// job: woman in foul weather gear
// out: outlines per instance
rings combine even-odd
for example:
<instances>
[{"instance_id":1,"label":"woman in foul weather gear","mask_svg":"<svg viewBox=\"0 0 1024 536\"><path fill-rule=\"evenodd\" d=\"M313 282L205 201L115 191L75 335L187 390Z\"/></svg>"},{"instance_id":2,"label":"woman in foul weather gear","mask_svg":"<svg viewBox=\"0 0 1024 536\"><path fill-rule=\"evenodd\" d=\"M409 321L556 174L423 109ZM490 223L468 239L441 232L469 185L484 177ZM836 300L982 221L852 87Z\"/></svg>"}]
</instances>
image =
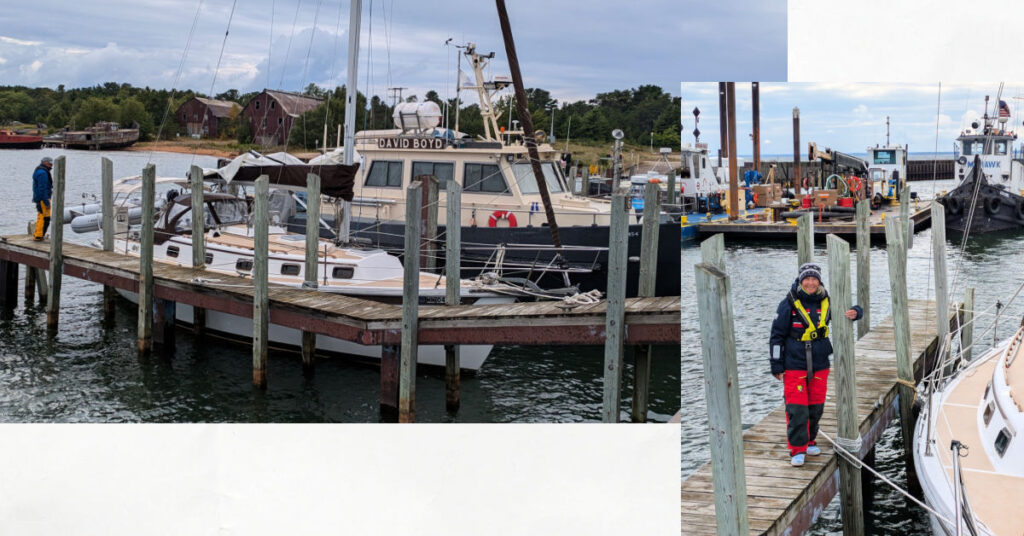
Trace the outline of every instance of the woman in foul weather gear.
<instances>
[{"instance_id":1,"label":"woman in foul weather gear","mask_svg":"<svg viewBox=\"0 0 1024 536\"><path fill-rule=\"evenodd\" d=\"M34 240L39 241L43 240L50 222L50 207L52 192L52 180L51 171L53 164L53 159L48 156L42 158L40 165L33 171L33 202L37 211L37 219L33 233Z\"/></svg>"},{"instance_id":2,"label":"woman in foul weather gear","mask_svg":"<svg viewBox=\"0 0 1024 536\"><path fill-rule=\"evenodd\" d=\"M804 465L804 454L814 456L820 454L820 450L815 444L819 421L822 415L833 348L829 339L829 325L831 318L828 295L821 282L821 267L813 263L805 263L800 267L798 276L786 297L779 305L771 328L770 345L771 375L783 382L787 424L787 441L794 466ZM845 320L860 320L863 309L855 305L843 314Z\"/></svg>"}]
</instances>

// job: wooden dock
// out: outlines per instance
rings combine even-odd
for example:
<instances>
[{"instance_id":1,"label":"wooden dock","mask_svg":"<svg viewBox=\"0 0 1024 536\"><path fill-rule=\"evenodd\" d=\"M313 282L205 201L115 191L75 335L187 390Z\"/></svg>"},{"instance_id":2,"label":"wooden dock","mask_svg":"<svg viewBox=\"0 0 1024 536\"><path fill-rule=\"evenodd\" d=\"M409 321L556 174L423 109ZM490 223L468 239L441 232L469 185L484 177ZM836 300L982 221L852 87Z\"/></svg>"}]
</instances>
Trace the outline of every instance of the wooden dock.
<instances>
[{"instance_id":1,"label":"wooden dock","mask_svg":"<svg viewBox=\"0 0 1024 536\"><path fill-rule=\"evenodd\" d=\"M797 225L785 220L777 222L741 218L732 222L727 219L717 219L706 222L701 222L698 226L698 236L702 239L720 233L725 235L727 239L757 239L786 240L797 242ZM852 212L848 221L818 221L816 215L813 227L816 242L824 242L827 235L832 234L848 239L856 237L856 223ZM900 206L885 206L871 214L869 230L873 244L885 244L885 228L884 219L900 215ZM931 223L930 209L931 201L912 202L910 216L914 223L914 232L928 228Z\"/></svg>"},{"instance_id":2,"label":"wooden dock","mask_svg":"<svg viewBox=\"0 0 1024 536\"><path fill-rule=\"evenodd\" d=\"M819 457L807 457L804 467L791 467L786 441L786 419L783 404L743 433L743 450L747 495L746 500L750 534L763 535L805 534L822 510L838 492L840 483L838 459L830 443L819 436L817 443L823 452ZM857 410L863 442L859 455L863 459L868 455L885 429L898 415L897 367L894 349L894 330L892 317L887 317L856 343L856 376ZM715 500L710 461L704 465L681 483L681 533L685 535L716 535ZM909 301L911 346L915 375L919 380L933 361L936 348L935 304L931 301ZM837 438L835 379L829 383L821 430ZM779 400L782 400L782 386L779 382ZM766 360L766 381L775 381L768 377Z\"/></svg>"},{"instance_id":3,"label":"wooden dock","mask_svg":"<svg viewBox=\"0 0 1024 536\"><path fill-rule=\"evenodd\" d=\"M380 407L383 415L412 421L411 400L412 373L400 371L403 330L403 306L274 284L264 287L254 286L252 278L219 274L214 278L201 269L157 263L149 265L152 271L152 295L160 304L184 304L207 311L216 311L253 319L256 288L267 288L269 323L362 344L382 346ZM417 307L418 328L414 329L419 345L507 344L526 345L607 345L607 320L612 316L607 299L594 304L566 308L561 301L550 301L492 305L424 305ZM676 297L630 298L616 305L624 309L621 337L615 339L626 345L679 345L680 299ZM62 275L138 293L140 288L140 258L72 243L62 243ZM0 301L8 310L16 300L18 264L43 271L51 267L50 243L34 241L29 235L0 236ZM612 420L619 420L617 409L622 379L605 383L605 395L611 402ZM646 396L641 395L647 384L643 382L634 392L634 420L646 420ZM160 325L173 326L174 315L160 314L164 306L156 306L158 319L153 330L170 334L173 347L173 330ZM254 363L254 385L266 387L265 370ZM455 377L451 395L458 400L458 374L449 369L445 375Z\"/></svg>"}]
</instances>

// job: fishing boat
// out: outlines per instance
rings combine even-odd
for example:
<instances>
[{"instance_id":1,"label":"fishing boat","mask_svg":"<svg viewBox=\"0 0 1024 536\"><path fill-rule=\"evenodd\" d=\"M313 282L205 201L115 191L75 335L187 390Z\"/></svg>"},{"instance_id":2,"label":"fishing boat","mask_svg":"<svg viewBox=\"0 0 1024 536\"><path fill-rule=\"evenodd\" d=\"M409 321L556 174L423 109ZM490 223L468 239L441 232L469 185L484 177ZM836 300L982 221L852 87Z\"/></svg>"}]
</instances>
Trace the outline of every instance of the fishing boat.
<instances>
[{"instance_id":1,"label":"fishing boat","mask_svg":"<svg viewBox=\"0 0 1024 536\"><path fill-rule=\"evenodd\" d=\"M1005 128L1011 113L1005 101L999 100L998 113L988 114L988 97L986 97L986 109L981 125L976 121L957 138L955 176L959 182L953 190L938 198L946 213L946 224L949 229L962 233L968 229L975 234L1024 228L1024 155L1014 151L1014 143L1017 139L1017 134Z\"/></svg>"},{"instance_id":2,"label":"fishing boat","mask_svg":"<svg viewBox=\"0 0 1024 536\"><path fill-rule=\"evenodd\" d=\"M201 220L205 243L205 268L200 280L210 286L239 284L234 277L229 281L226 276L252 277L254 242L249 199L226 193L205 193L202 217L194 215L189 192L170 190L154 226L154 262L183 266L192 266L192 228L200 229L195 222ZM320 239L316 291L326 293L336 293L389 303L401 303L404 268L398 258L378 248L342 247L329 240ZM269 204L272 220L268 235L269 253L268 270L270 283L297 288L305 287L305 236L288 232L281 222L294 211L297 199L287 185L279 181L279 187L271 191ZM511 303L524 294L522 288L492 277L461 281L460 295L463 304L494 304ZM207 311L205 327L210 332L232 338L249 338L252 333L252 319L215 311ZM316 343L318 352L380 360L381 346L365 346L327 336L319 336ZM139 256L140 240L138 231L130 228L126 219L127 206L120 206L116 215L114 251L133 257ZM444 303L445 276L424 272L419 275L420 298L423 303ZM301 331L270 323L269 340L272 345L292 349L301 348ZM491 349L491 345L467 345L462 347L461 367L471 371L480 369ZM444 346L424 345L419 348L419 363L428 365L445 366ZM176 321L187 324L193 323L193 309L180 303L176 310ZM120 295L137 303L137 293L119 290Z\"/></svg>"},{"instance_id":3,"label":"fishing boat","mask_svg":"<svg viewBox=\"0 0 1024 536\"><path fill-rule=\"evenodd\" d=\"M37 149L42 147L43 141L42 136L29 135L21 134L6 130L0 130L0 149Z\"/></svg>"},{"instance_id":4,"label":"fishing boat","mask_svg":"<svg viewBox=\"0 0 1024 536\"><path fill-rule=\"evenodd\" d=\"M542 133L531 133L499 127L492 97L509 83L504 77L486 78L484 73L493 54L480 54L471 42L464 51L475 73L475 85L461 87L477 93L485 133L473 139L457 130L440 127L442 115L434 103L405 103L395 108L393 129L362 131L354 135L354 150L362 164L356 177L350 217L352 237L391 251L401 251L404 238L406 188L418 177L431 174L440 181L438 234L442 234L447 224L445 189L449 181L462 185L460 222L463 242L463 275L470 275L500 247L506 268L520 270L525 277L541 276L547 287L568 282L585 290L605 288L607 277L607 253L611 207L609 201L589 198L572 193L560 165L561 153L545 141ZM679 258L675 224L665 217L661 223L656 294L675 295L679 294ZM553 248L542 199L524 140L528 135L538 139L539 164L556 219L563 248ZM635 213L629 229L629 256L638 258L641 241L641 226ZM627 293L636 296L639 264L631 261L628 271ZM341 162L342 150L336 150L310 162L314 164ZM300 232L305 225L300 217L289 228Z\"/></svg>"},{"instance_id":5,"label":"fishing boat","mask_svg":"<svg viewBox=\"0 0 1024 536\"><path fill-rule=\"evenodd\" d=\"M889 128L890 124L887 116L886 121L886 145L880 146L868 147L866 153L868 157L866 161L868 168L869 192L871 192L872 208L879 208L883 203L898 204L900 194L906 186L907 170L907 147L890 143Z\"/></svg>"},{"instance_id":6,"label":"fishing boat","mask_svg":"<svg viewBox=\"0 0 1024 536\"><path fill-rule=\"evenodd\" d=\"M914 457L917 474L927 503L933 511L930 515L933 532L938 535L981 534L1004 535L1019 534L1024 517L1018 509L1024 493L1024 440L1016 438L1024 429L1024 326L1013 335L992 348L933 390L915 428Z\"/></svg>"}]
</instances>

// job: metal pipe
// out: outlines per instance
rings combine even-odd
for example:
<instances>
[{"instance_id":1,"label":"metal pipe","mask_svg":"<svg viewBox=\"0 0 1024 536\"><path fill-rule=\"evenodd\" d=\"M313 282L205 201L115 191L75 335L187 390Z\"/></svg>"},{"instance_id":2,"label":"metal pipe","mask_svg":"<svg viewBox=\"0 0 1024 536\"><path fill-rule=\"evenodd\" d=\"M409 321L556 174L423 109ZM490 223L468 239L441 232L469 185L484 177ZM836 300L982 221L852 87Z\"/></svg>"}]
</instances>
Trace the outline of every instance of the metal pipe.
<instances>
[{"instance_id":1,"label":"metal pipe","mask_svg":"<svg viewBox=\"0 0 1024 536\"><path fill-rule=\"evenodd\" d=\"M802 185L802 176L800 154L800 127L799 108L794 106L793 113L793 137L794 159L794 164L793 187L798 194Z\"/></svg>"},{"instance_id":2,"label":"metal pipe","mask_svg":"<svg viewBox=\"0 0 1024 536\"><path fill-rule=\"evenodd\" d=\"M726 117L726 109L727 105L726 98L726 82L719 82L719 108L720 130L720 148L718 154L718 167L722 167L722 159L728 157L727 148L728 127Z\"/></svg>"},{"instance_id":3,"label":"metal pipe","mask_svg":"<svg viewBox=\"0 0 1024 536\"><path fill-rule=\"evenodd\" d=\"M754 170L760 172L761 167L760 152L760 137L759 114L759 82L752 82L752 132L753 148Z\"/></svg>"}]
</instances>

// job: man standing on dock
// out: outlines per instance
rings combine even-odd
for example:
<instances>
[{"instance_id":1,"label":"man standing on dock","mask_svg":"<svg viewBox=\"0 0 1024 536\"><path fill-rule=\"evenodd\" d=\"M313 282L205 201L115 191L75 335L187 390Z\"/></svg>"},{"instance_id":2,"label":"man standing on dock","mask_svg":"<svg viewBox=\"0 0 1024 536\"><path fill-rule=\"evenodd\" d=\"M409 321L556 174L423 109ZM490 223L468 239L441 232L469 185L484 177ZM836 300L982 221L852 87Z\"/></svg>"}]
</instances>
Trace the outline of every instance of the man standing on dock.
<instances>
[{"instance_id":1,"label":"man standing on dock","mask_svg":"<svg viewBox=\"0 0 1024 536\"><path fill-rule=\"evenodd\" d=\"M803 466L805 455L816 456L821 453L815 442L825 400L830 363L829 359L833 351L829 336L830 315L828 294L821 283L821 267L814 263L805 263L800 267L798 276L787 296L778 306L777 315L772 325L770 340L770 360L772 376L783 381L787 423L787 440L793 466ZM862 309L856 305L843 314L850 321L861 319Z\"/></svg>"},{"instance_id":2,"label":"man standing on dock","mask_svg":"<svg viewBox=\"0 0 1024 536\"><path fill-rule=\"evenodd\" d=\"M34 231L34 240L38 241L42 241L49 226L51 213L50 212L52 192L53 188L51 170L53 163L53 159L48 156L42 158L40 165L36 168L33 174L33 202L37 210L37 219Z\"/></svg>"}]
</instances>

